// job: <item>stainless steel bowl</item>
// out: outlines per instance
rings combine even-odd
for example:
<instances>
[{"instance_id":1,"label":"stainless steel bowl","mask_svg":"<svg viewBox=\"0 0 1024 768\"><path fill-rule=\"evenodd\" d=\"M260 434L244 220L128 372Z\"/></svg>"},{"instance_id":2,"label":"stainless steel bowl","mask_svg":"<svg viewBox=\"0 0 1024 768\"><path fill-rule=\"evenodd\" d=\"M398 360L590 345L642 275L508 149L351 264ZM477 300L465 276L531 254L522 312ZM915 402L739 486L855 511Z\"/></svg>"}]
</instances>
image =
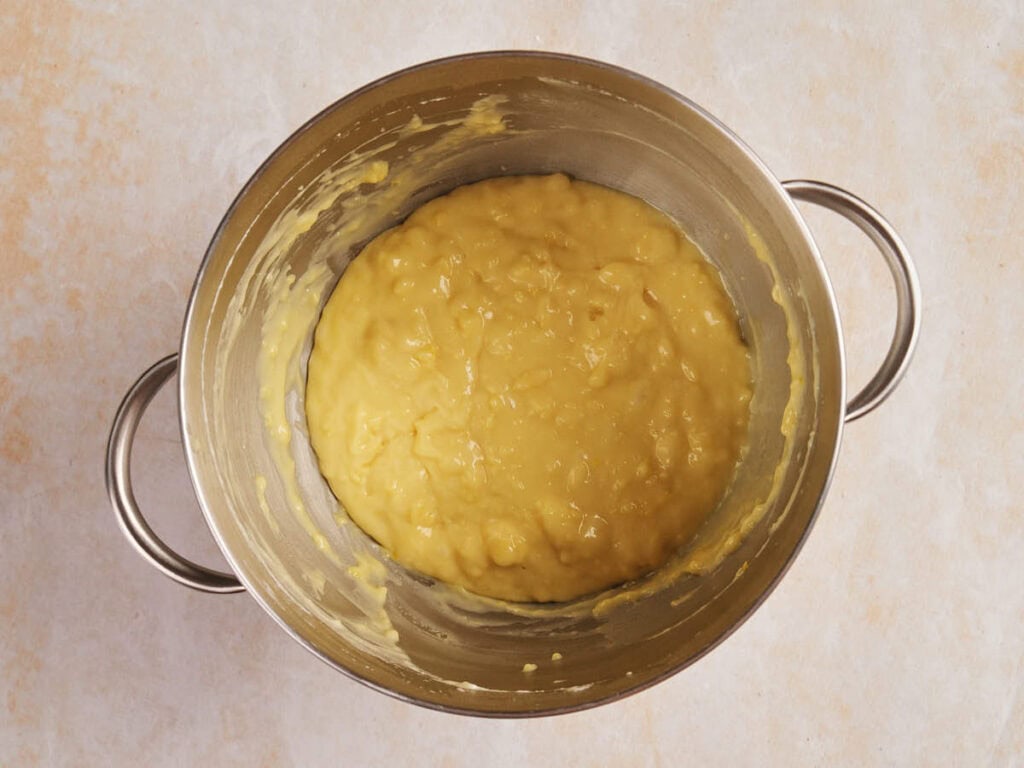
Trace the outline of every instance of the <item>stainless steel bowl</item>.
<instances>
[{"instance_id":1,"label":"stainless steel bowl","mask_svg":"<svg viewBox=\"0 0 1024 768\"><path fill-rule=\"evenodd\" d=\"M797 553L823 501L836 460L843 424L872 410L890 393L907 366L917 336L919 299L915 273L900 240L878 213L843 190L816 182L780 182L729 130L695 104L653 81L607 64L562 55L496 51L435 61L385 77L332 105L296 132L258 170L227 212L206 254L189 301L180 351L147 371L127 395L114 422L107 457L107 487L124 530L143 555L176 581L209 592L248 591L287 632L333 667L391 695L441 710L486 715L535 715L576 710L616 699L659 681L697 660L734 630L766 597ZM749 528L731 553L709 573L666 578L661 574L594 599L567 604L525 607L475 600L392 564L356 526L333 523L340 511L314 467L304 430L301 385L287 395L293 434L289 454L298 465L299 493L310 520L295 514L261 417L258 369L264 323L281 280L327 265L334 280L366 238L398 222L421 203L456 186L491 176L561 171L639 196L673 216L719 267L741 313L756 378L748 453L731 491L702 535L705 545L726 529ZM825 268L793 198L825 205L857 223L877 244L896 278L898 325L888 357L866 389L847 404L839 317ZM178 366L179 406L185 453L199 502L233 574L212 572L173 553L148 527L132 495L128 463L134 431L149 400ZM311 199L362 158L387 161L397 185L350 185L313 210ZM480 98L497 96L505 130L491 133L460 130ZM268 252L266 238L283 216L318 213L308 233ZM384 592L368 593L354 564L367 553L385 563ZM759 238L770 257L766 262L752 245ZM307 355L313 320L302 331ZM318 545L308 530L310 522L324 538ZM630 588L630 599L606 600Z\"/></svg>"}]
</instances>

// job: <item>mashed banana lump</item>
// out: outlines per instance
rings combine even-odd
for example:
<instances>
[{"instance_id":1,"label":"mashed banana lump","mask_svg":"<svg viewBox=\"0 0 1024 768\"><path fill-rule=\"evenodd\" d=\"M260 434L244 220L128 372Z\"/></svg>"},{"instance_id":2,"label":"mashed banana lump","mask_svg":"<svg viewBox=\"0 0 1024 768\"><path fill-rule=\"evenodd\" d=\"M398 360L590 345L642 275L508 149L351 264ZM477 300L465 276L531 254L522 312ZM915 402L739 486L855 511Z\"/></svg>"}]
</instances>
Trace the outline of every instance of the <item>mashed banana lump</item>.
<instances>
[{"instance_id":1,"label":"mashed banana lump","mask_svg":"<svg viewBox=\"0 0 1024 768\"><path fill-rule=\"evenodd\" d=\"M343 273L319 320L308 368L306 408L310 437L324 477L353 520L403 565L482 595L518 601L566 600L642 575L662 564L692 536L725 492L744 444L752 386L749 361L734 308L716 271L670 219L638 198L597 185L556 175L495 178L463 187L423 205L402 224L376 237Z\"/></svg>"}]
</instances>

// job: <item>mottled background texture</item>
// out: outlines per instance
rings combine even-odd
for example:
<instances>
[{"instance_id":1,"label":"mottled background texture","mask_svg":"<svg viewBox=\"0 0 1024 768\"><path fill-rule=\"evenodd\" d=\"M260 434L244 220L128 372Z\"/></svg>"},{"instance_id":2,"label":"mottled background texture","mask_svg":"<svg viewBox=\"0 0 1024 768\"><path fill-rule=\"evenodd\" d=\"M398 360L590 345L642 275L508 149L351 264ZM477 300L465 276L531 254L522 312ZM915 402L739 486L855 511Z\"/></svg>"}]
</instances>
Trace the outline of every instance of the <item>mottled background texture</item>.
<instances>
[{"instance_id":1,"label":"mottled background texture","mask_svg":"<svg viewBox=\"0 0 1024 768\"><path fill-rule=\"evenodd\" d=\"M0 15L0 766L127 765L556 765L560 766L843 765L1018 766L1024 761L1024 400L1021 323L1024 306L1024 6L1019 2L386 2L54 2L5 0ZM507 47L570 51L636 69L693 98L731 126L781 178L810 176L843 185L872 202L892 220L917 258L924 296L923 336L908 378L883 409L848 428L832 492L810 540L779 589L733 637L694 667L648 692L592 712L537 721L485 721L437 714L391 700L332 672L287 637L248 596L208 597L179 587L142 562L118 533L101 481L104 445L115 406L138 372L176 347L188 291L207 242L236 191L267 154L306 118L356 87L403 66L455 52ZM806 211L834 281L845 323L851 387L868 380L892 330L894 296L884 264L857 230L824 212ZM183 466L173 396L159 396L142 428L135 464L139 498L168 542L204 561L222 562L200 516Z\"/></svg>"}]
</instances>

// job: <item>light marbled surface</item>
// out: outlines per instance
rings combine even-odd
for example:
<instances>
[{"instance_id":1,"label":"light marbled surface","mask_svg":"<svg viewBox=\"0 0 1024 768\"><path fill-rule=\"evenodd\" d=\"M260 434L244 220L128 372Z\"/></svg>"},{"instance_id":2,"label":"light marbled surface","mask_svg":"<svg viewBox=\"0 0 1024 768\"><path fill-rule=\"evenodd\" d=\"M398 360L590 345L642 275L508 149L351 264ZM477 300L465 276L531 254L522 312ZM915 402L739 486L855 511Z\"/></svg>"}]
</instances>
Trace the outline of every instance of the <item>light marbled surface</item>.
<instances>
[{"instance_id":1,"label":"light marbled surface","mask_svg":"<svg viewBox=\"0 0 1024 768\"><path fill-rule=\"evenodd\" d=\"M58 3L12 0L0 11L0 766L43 765L755 765L1020 765L1024 758L1024 432L1021 348L1024 275L1024 12L1019 2L901 3L336 3ZM188 290L209 237L238 188L268 153L302 121L353 88L405 65L456 52L502 47L538 48L583 54L636 69L692 97L734 128L780 177L818 177L857 191L891 218L917 257L925 300L923 337L908 378L884 409L848 428L830 499L810 540L778 591L733 637L694 667L646 693L594 711L538 721L485 721L441 715L393 701L332 672L293 642L247 596L203 596L178 587L143 563L119 535L103 489L102 458L109 423L121 394L145 366L175 348ZM885 348L894 312L885 267L853 227L811 210L809 219L834 277L844 316L852 385L866 381ZM218 561L183 470L173 399L163 392L143 426L135 465L140 498L169 542L202 559Z\"/></svg>"}]
</instances>

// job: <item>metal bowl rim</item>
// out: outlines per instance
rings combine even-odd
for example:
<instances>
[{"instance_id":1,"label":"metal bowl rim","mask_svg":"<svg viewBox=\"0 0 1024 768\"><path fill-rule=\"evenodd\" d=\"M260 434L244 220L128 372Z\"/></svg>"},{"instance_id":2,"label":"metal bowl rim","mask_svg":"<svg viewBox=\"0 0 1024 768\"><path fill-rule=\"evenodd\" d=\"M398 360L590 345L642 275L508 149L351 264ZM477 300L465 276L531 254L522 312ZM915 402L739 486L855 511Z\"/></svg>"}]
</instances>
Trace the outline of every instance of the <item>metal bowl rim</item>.
<instances>
[{"instance_id":1,"label":"metal bowl rim","mask_svg":"<svg viewBox=\"0 0 1024 768\"><path fill-rule=\"evenodd\" d=\"M793 200L764 162L727 126L697 103L659 82L625 68L597 60L564 53L509 49L466 53L435 59L395 71L358 88L327 106L304 123L279 145L256 170L236 196L222 218L202 259L188 299L179 352L178 393L179 423L188 472L205 520L221 552L248 593L283 630L308 651L335 670L374 690L399 700L444 713L493 718L526 718L578 712L620 700L656 685L695 663L716 648L744 624L772 593L794 562L816 521L828 492L837 462L843 430L846 398L845 356L839 311L833 288L813 237ZM189 399L185 383L192 375L192 362L185 350L201 321L195 313L196 299L227 226L242 203L278 158L313 126L335 111L378 87L423 70L456 63L509 57L568 62L603 70L636 82L669 97L695 113L729 140L769 185L800 231L811 254L827 296L830 313L836 331L840 412L829 467L816 503L799 538L778 571L760 594L728 629L707 643L700 651L652 678L603 697L569 705L533 709L485 710L450 705L393 690L335 661L301 635L276 613L231 552L212 513L193 444L194 437L186 421Z\"/></svg>"}]
</instances>

